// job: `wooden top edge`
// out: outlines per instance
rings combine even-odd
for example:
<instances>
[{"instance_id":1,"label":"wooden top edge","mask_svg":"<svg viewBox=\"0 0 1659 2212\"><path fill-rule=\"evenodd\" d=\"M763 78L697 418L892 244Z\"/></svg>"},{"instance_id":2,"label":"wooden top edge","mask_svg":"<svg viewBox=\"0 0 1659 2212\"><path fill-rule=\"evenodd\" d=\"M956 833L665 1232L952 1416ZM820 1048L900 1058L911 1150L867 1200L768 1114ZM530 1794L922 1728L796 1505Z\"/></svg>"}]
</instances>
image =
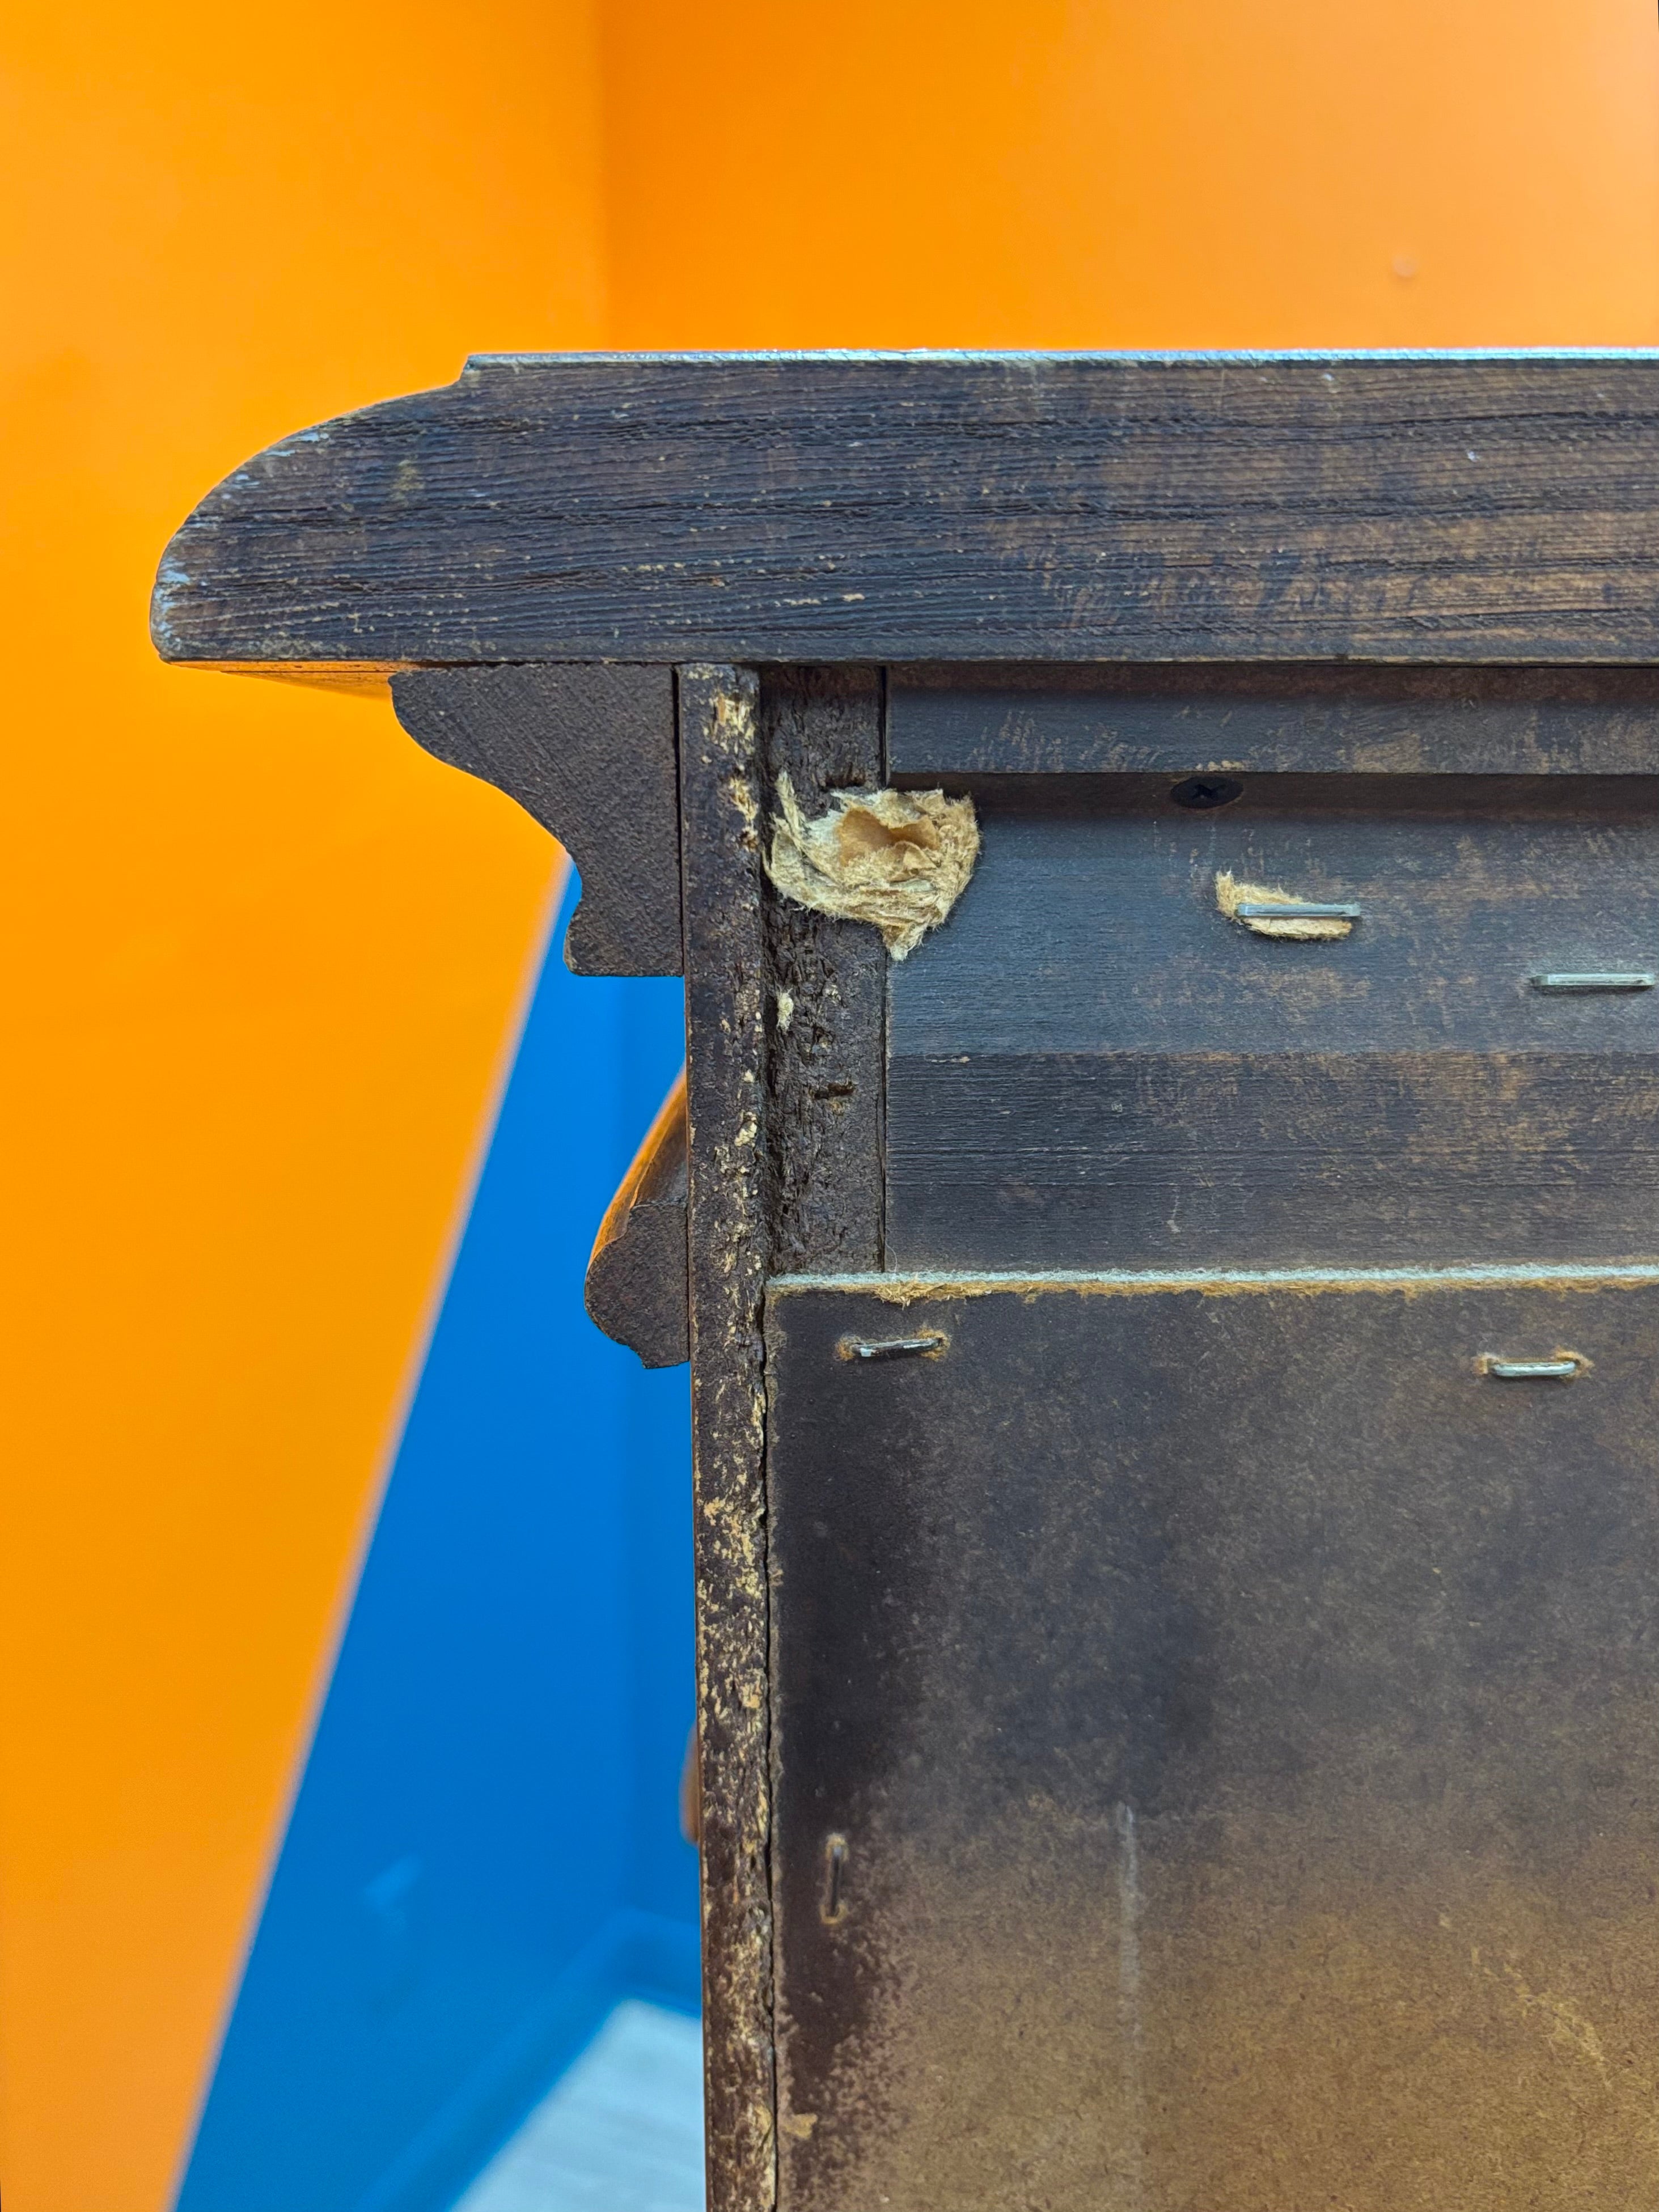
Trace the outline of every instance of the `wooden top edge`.
<instances>
[{"instance_id":1,"label":"wooden top edge","mask_svg":"<svg viewBox=\"0 0 1659 2212\"><path fill-rule=\"evenodd\" d=\"M1659 349L480 355L453 384L348 414L282 441L228 476L180 526L161 562L152 618L163 659L265 674L298 667L355 684L398 666L559 661L792 663L1220 661L1649 665L1659 660Z\"/></svg>"},{"instance_id":2,"label":"wooden top edge","mask_svg":"<svg viewBox=\"0 0 1659 2212\"><path fill-rule=\"evenodd\" d=\"M551 366L595 368L647 366L684 367L817 364L1020 367L1025 365L1241 366L1286 363L1461 363L1659 361L1659 347L1601 347L1150 349L663 349L491 353L468 356L461 375Z\"/></svg>"}]
</instances>

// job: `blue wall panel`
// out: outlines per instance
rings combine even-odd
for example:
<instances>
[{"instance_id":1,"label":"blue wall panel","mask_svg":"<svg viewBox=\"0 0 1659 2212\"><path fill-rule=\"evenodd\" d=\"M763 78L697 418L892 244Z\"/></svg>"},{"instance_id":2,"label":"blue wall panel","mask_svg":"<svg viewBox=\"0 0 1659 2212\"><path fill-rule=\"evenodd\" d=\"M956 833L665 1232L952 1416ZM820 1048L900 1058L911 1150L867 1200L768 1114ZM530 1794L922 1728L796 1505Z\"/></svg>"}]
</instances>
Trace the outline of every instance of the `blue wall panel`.
<instances>
[{"instance_id":1,"label":"blue wall panel","mask_svg":"<svg viewBox=\"0 0 1659 2212\"><path fill-rule=\"evenodd\" d=\"M683 1057L683 998L678 981L576 981L562 967L560 918L383 1506L179 2198L179 2212L428 2212L445 2203L625 1992L696 2006L696 1863L678 1831L677 1784L693 1700L687 1370L649 1375L587 1322L580 1300L585 1261L601 1212Z\"/></svg>"}]
</instances>

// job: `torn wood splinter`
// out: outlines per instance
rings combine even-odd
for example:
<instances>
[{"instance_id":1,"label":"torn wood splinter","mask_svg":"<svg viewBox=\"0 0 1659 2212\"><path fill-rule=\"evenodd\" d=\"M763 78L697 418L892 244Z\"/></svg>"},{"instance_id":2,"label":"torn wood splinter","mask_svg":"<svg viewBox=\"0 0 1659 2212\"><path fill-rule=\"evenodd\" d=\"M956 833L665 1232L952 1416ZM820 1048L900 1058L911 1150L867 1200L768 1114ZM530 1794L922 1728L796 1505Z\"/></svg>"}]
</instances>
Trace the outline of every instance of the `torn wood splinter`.
<instances>
[{"instance_id":1,"label":"torn wood splinter","mask_svg":"<svg viewBox=\"0 0 1659 2212\"><path fill-rule=\"evenodd\" d=\"M1222 914L1259 936L1300 941L1334 940L1351 934L1358 910L1338 908L1301 898L1279 888L1237 880L1230 871L1220 871L1214 878L1217 903Z\"/></svg>"},{"instance_id":2,"label":"torn wood splinter","mask_svg":"<svg viewBox=\"0 0 1659 2212\"><path fill-rule=\"evenodd\" d=\"M809 908L836 917L868 922L878 928L893 958L902 960L945 920L971 877L981 846L973 801L938 792L843 791L829 794L829 811L809 822L803 814L787 775L780 775L768 872L779 890Z\"/></svg>"}]
</instances>

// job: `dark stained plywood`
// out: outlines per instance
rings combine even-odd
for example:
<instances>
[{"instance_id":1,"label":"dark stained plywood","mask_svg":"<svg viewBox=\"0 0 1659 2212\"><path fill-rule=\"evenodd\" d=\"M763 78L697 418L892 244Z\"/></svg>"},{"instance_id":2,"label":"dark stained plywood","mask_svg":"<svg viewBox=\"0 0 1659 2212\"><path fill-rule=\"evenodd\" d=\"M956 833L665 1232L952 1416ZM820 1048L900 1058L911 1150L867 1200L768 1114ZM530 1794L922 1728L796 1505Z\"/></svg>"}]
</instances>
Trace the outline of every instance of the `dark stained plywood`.
<instances>
[{"instance_id":1,"label":"dark stained plywood","mask_svg":"<svg viewBox=\"0 0 1659 2212\"><path fill-rule=\"evenodd\" d=\"M1199 812L1175 805L1164 779L1007 779L980 787L982 860L951 921L890 976L888 1263L902 1268L1626 1255L1659 1245L1659 993L1547 996L1531 978L1559 971L1659 971L1659 787L1652 779L1334 776L1247 777L1236 804ZM1218 870L1312 899L1357 904L1362 918L1341 941L1299 944L1256 938L1221 913L1214 890Z\"/></svg>"},{"instance_id":2,"label":"dark stained plywood","mask_svg":"<svg viewBox=\"0 0 1659 2212\"><path fill-rule=\"evenodd\" d=\"M784 661L1311 659L1620 663L1659 659L1659 356L1614 355L483 356L447 389L410 396L305 431L249 461L207 497L167 549L156 590L154 635L165 658L259 666L588 659Z\"/></svg>"},{"instance_id":3,"label":"dark stained plywood","mask_svg":"<svg viewBox=\"0 0 1659 2212\"><path fill-rule=\"evenodd\" d=\"M892 1076L890 1263L897 1267L1087 1267L1102 1265L1430 1261L1433 1259L1629 1257L1659 1249L1659 1062L1654 1055L1376 1054L1279 1055L1064 1055L897 1062Z\"/></svg>"},{"instance_id":4,"label":"dark stained plywood","mask_svg":"<svg viewBox=\"0 0 1659 2212\"><path fill-rule=\"evenodd\" d=\"M789 2212L1040 2206L1046 2212L1486 2212L1645 2205L1659 2196L1659 1647L1653 1596L1659 1537L1659 1284L1589 1287L1429 1278L1389 1285L1043 1288L892 1303L849 1287L775 1287L769 1321L781 2203ZM1477 1362L1570 1349L1587 1365L1574 1382L1496 1381ZM931 1357L848 1361L841 1343L922 1331L949 1339Z\"/></svg>"},{"instance_id":5,"label":"dark stained plywood","mask_svg":"<svg viewBox=\"0 0 1659 2212\"><path fill-rule=\"evenodd\" d=\"M1659 672L1642 670L1241 665L898 669L888 672L888 743L892 773L901 780L996 774L1277 773L1649 774L1659 769Z\"/></svg>"}]
</instances>

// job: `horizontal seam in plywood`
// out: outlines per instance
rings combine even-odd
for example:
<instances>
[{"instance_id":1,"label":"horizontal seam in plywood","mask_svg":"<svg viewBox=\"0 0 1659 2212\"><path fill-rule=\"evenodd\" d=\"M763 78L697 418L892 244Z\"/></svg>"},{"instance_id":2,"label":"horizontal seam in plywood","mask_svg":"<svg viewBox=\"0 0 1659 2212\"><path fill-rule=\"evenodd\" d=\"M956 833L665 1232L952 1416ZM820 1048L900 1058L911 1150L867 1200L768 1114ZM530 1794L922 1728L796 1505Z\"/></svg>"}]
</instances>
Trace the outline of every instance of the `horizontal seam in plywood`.
<instances>
[{"instance_id":1,"label":"horizontal seam in plywood","mask_svg":"<svg viewBox=\"0 0 1659 2212\"><path fill-rule=\"evenodd\" d=\"M1189 1291L1213 1297L1267 1292L1389 1291L1410 1295L1440 1290L1516 1287L1568 1290L1632 1288L1659 1285L1659 1261L1644 1261L1474 1263L1435 1267L1363 1268L1314 1267L1248 1270L1136 1270L873 1273L779 1275L768 1285L769 1294L785 1296L827 1291L869 1296L895 1305L933 1299L1065 1293L1089 1297L1128 1296Z\"/></svg>"}]
</instances>

